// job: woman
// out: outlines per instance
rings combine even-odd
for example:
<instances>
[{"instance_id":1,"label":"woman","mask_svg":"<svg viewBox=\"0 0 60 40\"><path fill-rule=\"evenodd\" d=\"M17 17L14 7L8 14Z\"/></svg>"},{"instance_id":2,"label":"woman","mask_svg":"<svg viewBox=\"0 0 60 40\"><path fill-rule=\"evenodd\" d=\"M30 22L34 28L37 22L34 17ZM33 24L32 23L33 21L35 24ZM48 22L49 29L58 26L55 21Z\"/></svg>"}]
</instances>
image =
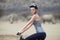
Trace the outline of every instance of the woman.
<instances>
[{"instance_id":1,"label":"woman","mask_svg":"<svg viewBox=\"0 0 60 40\"><path fill-rule=\"evenodd\" d=\"M40 40L44 40L46 36L46 34L42 28L41 26L40 19L40 18L37 12L38 8L37 5L33 4L30 6L30 7L32 15L32 17L28 22L22 29L21 31L17 33L17 35L21 35L23 33L32 26L32 24L35 26L36 32L37 33L33 34L30 36L24 39L25 40L36 40L36 39Z\"/></svg>"}]
</instances>

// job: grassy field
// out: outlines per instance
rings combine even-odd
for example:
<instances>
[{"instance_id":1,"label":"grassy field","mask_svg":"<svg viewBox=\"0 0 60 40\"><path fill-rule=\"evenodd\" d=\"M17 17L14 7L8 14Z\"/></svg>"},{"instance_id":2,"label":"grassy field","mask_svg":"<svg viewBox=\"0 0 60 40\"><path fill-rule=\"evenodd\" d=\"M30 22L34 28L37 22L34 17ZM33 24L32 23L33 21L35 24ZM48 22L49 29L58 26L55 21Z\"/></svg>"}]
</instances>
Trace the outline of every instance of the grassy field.
<instances>
[{"instance_id":1,"label":"grassy field","mask_svg":"<svg viewBox=\"0 0 60 40\"><path fill-rule=\"evenodd\" d=\"M15 22L12 24L9 23L11 22L4 22L0 21L0 40L18 40L17 36L16 35L16 34L23 26L24 25L28 22L24 22L21 20L17 22ZM43 24L42 22L42 26L46 33L46 35L47 33L46 40L60 40L60 23L53 24L49 23L51 24L47 23ZM35 29L33 25L31 28L24 33L22 34L24 38L25 38L34 33L35 33Z\"/></svg>"}]
</instances>

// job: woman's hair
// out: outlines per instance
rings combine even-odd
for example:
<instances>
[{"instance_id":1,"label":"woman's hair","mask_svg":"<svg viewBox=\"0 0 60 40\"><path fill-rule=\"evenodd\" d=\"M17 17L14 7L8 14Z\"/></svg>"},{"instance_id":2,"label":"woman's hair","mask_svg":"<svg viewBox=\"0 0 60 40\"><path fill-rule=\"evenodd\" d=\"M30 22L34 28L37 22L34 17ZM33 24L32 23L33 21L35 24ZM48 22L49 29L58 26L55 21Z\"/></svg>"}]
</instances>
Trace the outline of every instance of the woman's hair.
<instances>
[{"instance_id":1,"label":"woman's hair","mask_svg":"<svg viewBox=\"0 0 60 40\"><path fill-rule=\"evenodd\" d=\"M29 6L30 8L35 7L33 8L38 9L37 5L33 3L34 4L32 4Z\"/></svg>"},{"instance_id":2,"label":"woman's hair","mask_svg":"<svg viewBox=\"0 0 60 40\"><path fill-rule=\"evenodd\" d=\"M36 6L32 6L34 5L30 6L30 8L31 8L35 7L33 8L37 9L39 8Z\"/></svg>"}]
</instances>

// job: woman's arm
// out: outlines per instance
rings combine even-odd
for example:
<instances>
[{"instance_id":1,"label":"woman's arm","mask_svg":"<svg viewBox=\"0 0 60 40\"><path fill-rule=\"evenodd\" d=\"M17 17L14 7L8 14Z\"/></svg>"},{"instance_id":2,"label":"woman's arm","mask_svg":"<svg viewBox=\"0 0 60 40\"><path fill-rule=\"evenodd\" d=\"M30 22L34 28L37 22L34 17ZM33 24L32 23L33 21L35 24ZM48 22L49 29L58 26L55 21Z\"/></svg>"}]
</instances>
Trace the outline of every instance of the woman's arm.
<instances>
[{"instance_id":1,"label":"woman's arm","mask_svg":"<svg viewBox=\"0 0 60 40\"><path fill-rule=\"evenodd\" d=\"M32 17L28 22L22 29L20 32L21 33L22 33L29 28L30 28L30 27L32 24L35 18L35 15L32 16ZM29 25L30 25L30 26L29 27Z\"/></svg>"},{"instance_id":2,"label":"woman's arm","mask_svg":"<svg viewBox=\"0 0 60 40\"><path fill-rule=\"evenodd\" d=\"M33 23L31 23L24 29L23 29L22 33L23 33L31 27Z\"/></svg>"}]
</instances>

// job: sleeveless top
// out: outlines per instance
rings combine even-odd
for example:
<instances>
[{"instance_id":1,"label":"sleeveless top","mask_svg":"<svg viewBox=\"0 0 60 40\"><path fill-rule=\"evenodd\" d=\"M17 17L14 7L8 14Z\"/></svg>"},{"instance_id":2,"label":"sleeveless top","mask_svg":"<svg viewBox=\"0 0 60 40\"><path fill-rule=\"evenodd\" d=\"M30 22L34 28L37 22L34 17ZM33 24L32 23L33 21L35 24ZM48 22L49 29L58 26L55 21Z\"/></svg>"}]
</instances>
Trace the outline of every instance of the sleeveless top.
<instances>
[{"instance_id":1,"label":"sleeveless top","mask_svg":"<svg viewBox=\"0 0 60 40\"><path fill-rule=\"evenodd\" d=\"M42 29L40 21L34 21L33 24L35 27L37 33L39 33L44 32L43 27Z\"/></svg>"}]
</instances>

